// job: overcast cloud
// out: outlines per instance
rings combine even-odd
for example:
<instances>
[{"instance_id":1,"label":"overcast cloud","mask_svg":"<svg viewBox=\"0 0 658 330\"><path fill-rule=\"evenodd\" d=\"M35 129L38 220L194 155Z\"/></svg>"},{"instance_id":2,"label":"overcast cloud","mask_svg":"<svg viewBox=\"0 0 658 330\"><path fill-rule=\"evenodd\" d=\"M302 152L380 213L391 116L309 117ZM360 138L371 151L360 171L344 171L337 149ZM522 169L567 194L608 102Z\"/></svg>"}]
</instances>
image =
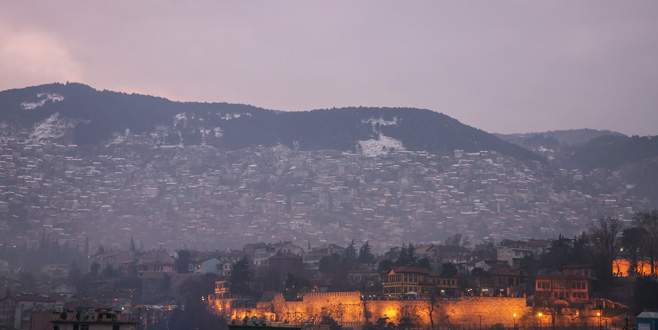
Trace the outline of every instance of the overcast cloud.
<instances>
[{"instance_id":1,"label":"overcast cloud","mask_svg":"<svg viewBox=\"0 0 658 330\"><path fill-rule=\"evenodd\" d=\"M658 0L611 1L595 0L507 1L306 1L183 1L163 0L145 1L125 0L103 1L9 1L0 1L0 90L56 81L80 81L99 88L154 94L180 100L221 101L245 103L282 110L301 110L352 105L415 106L441 111L468 124L494 132L522 132L585 127L617 130L629 134L658 134Z\"/></svg>"}]
</instances>

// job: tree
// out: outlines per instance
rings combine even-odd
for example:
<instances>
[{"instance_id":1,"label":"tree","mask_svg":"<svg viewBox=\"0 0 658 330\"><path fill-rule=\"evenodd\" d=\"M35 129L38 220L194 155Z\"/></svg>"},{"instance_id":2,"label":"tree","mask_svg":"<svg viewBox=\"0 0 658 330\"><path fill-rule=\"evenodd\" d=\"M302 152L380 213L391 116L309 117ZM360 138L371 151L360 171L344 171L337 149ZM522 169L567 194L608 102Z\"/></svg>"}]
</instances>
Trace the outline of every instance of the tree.
<instances>
[{"instance_id":1,"label":"tree","mask_svg":"<svg viewBox=\"0 0 658 330\"><path fill-rule=\"evenodd\" d=\"M211 312L205 302L205 297L212 292L216 278L213 274L207 274L206 275L190 277L181 284L179 290L184 308L177 309L172 312L168 321L160 323L167 325L162 329L179 330L197 329L201 330L222 329L226 328L225 320Z\"/></svg>"},{"instance_id":2,"label":"tree","mask_svg":"<svg viewBox=\"0 0 658 330\"><path fill-rule=\"evenodd\" d=\"M655 276L656 260L658 257L658 210L652 210L654 211L635 214L635 221L637 225L645 230L646 234L642 245L646 255L649 257L651 266L651 274Z\"/></svg>"},{"instance_id":3,"label":"tree","mask_svg":"<svg viewBox=\"0 0 658 330\"><path fill-rule=\"evenodd\" d=\"M415 247L411 244L410 244L406 247L402 247L398 258L395 263L395 266L415 266L416 264Z\"/></svg>"},{"instance_id":4,"label":"tree","mask_svg":"<svg viewBox=\"0 0 658 330\"><path fill-rule=\"evenodd\" d=\"M441 276L444 277L456 277L458 273L458 269L457 268L454 264L450 263L446 263L442 264Z\"/></svg>"},{"instance_id":5,"label":"tree","mask_svg":"<svg viewBox=\"0 0 658 330\"><path fill-rule=\"evenodd\" d=\"M427 301L428 307L428 315L430 323L430 329L434 329L435 328L434 321L434 314L438 301L438 296L437 292L436 287L432 287L431 290L429 298Z\"/></svg>"},{"instance_id":6,"label":"tree","mask_svg":"<svg viewBox=\"0 0 658 330\"><path fill-rule=\"evenodd\" d=\"M322 257L319 262L319 272L326 274L332 274L336 272L341 270L342 262L341 257L335 253L328 256Z\"/></svg>"},{"instance_id":7,"label":"tree","mask_svg":"<svg viewBox=\"0 0 658 330\"><path fill-rule=\"evenodd\" d=\"M360 247L359 251L358 260L361 263L370 263L374 261L376 257L372 254L370 246L368 241L367 241Z\"/></svg>"},{"instance_id":8,"label":"tree","mask_svg":"<svg viewBox=\"0 0 658 330\"><path fill-rule=\"evenodd\" d=\"M348 263L352 263L353 262L357 259L356 250L354 243L354 241L351 241L350 245L345 249L343 256L344 260Z\"/></svg>"},{"instance_id":9,"label":"tree","mask_svg":"<svg viewBox=\"0 0 658 330\"><path fill-rule=\"evenodd\" d=\"M428 270L431 270L431 264L428 258L422 258L417 261L416 264L419 267L424 268Z\"/></svg>"},{"instance_id":10,"label":"tree","mask_svg":"<svg viewBox=\"0 0 658 330\"><path fill-rule=\"evenodd\" d=\"M237 294L247 295L251 294L251 290L249 284L252 277L252 274L249 261L247 257L243 257L233 265L233 266L229 280L229 284L231 292Z\"/></svg>"},{"instance_id":11,"label":"tree","mask_svg":"<svg viewBox=\"0 0 658 330\"><path fill-rule=\"evenodd\" d=\"M319 271L324 275L330 278L333 288L341 290L347 288L347 273L351 266L346 260L346 259L337 254L331 254L333 255L326 256L320 259L319 266Z\"/></svg>"},{"instance_id":12,"label":"tree","mask_svg":"<svg viewBox=\"0 0 658 330\"><path fill-rule=\"evenodd\" d=\"M621 230L621 224L618 219L609 217L600 219L594 229L592 235L595 250L599 258L599 274L600 278L609 280L612 275L612 263L618 253L618 242L617 237Z\"/></svg>"},{"instance_id":13,"label":"tree","mask_svg":"<svg viewBox=\"0 0 658 330\"><path fill-rule=\"evenodd\" d=\"M175 267L177 272L180 273L189 273L189 266L191 263L191 255L190 251L186 250L178 250L177 253L177 257L175 261Z\"/></svg>"},{"instance_id":14,"label":"tree","mask_svg":"<svg viewBox=\"0 0 658 330\"><path fill-rule=\"evenodd\" d=\"M637 268L638 262L644 242L646 242L646 237L647 233L645 229L641 227L631 227L624 230L622 236L622 240L621 244L624 250L624 255L629 258L630 264L629 271L629 275L635 275Z\"/></svg>"},{"instance_id":15,"label":"tree","mask_svg":"<svg viewBox=\"0 0 658 330\"><path fill-rule=\"evenodd\" d=\"M387 272L391 270L393 266L393 262L392 261L388 259L385 259L381 261L378 266L378 270L380 273Z\"/></svg>"},{"instance_id":16,"label":"tree","mask_svg":"<svg viewBox=\"0 0 658 330\"><path fill-rule=\"evenodd\" d=\"M545 268L553 270L560 270L564 265L575 262L572 259L572 241L566 238L561 235L559 235L558 239L551 241L550 245L547 251L541 256L541 260L540 264Z\"/></svg>"},{"instance_id":17,"label":"tree","mask_svg":"<svg viewBox=\"0 0 658 330\"><path fill-rule=\"evenodd\" d=\"M571 252L572 257L576 263L583 264L589 263L592 258L592 252L590 239L588 235L584 232L573 240L572 253Z\"/></svg>"}]
</instances>

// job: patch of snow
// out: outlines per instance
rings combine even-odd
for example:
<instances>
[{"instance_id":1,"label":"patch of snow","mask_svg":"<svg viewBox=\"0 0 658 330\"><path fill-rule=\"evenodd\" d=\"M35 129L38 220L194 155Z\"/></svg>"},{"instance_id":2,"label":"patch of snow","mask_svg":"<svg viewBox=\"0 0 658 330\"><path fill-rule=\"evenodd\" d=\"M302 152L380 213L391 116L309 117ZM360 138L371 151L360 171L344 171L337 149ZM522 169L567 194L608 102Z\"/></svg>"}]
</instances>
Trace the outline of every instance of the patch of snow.
<instances>
[{"instance_id":1,"label":"patch of snow","mask_svg":"<svg viewBox=\"0 0 658 330\"><path fill-rule=\"evenodd\" d=\"M167 126L161 125L157 125L154 130L149 134L155 144L159 145L163 145L165 142L169 129Z\"/></svg>"},{"instance_id":2,"label":"patch of snow","mask_svg":"<svg viewBox=\"0 0 658 330\"><path fill-rule=\"evenodd\" d=\"M201 145L205 146L207 143L207 139L206 141L207 136L211 133L211 130L209 129L204 128L200 128L199 131L201 135Z\"/></svg>"},{"instance_id":3,"label":"patch of snow","mask_svg":"<svg viewBox=\"0 0 658 330\"><path fill-rule=\"evenodd\" d=\"M216 127L211 129L209 128L200 128L199 131L201 135L202 141L202 145L206 145L208 136L209 137L220 138L223 136L223 131L221 127Z\"/></svg>"},{"instance_id":4,"label":"patch of snow","mask_svg":"<svg viewBox=\"0 0 658 330\"><path fill-rule=\"evenodd\" d=\"M247 112L248 113L232 113L218 114L222 120L229 120L238 119L242 117L242 116L251 117L252 117L252 114Z\"/></svg>"},{"instance_id":5,"label":"patch of snow","mask_svg":"<svg viewBox=\"0 0 658 330\"><path fill-rule=\"evenodd\" d=\"M59 138L63 137L66 133L66 130L73 127L72 123L60 118L59 113L55 113L50 116L40 123L36 125L29 137L30 140L37 143Z\"/></svg>"},{"instance_id":6,"label":"patch of snow","mask_svg":"<svg viewBox=\"0 0 658 330\"><path fill-rule=\"evenodd\" d=\"M173 121L174 127L175 127L181 124L185 127L187 123L188 118L186 113L179 113L174 116L174 123Z\"/></svg>"},{"instance_id":7,"label":"patch of snow","mask_svg":"<svg viewBox=\"0 0 658 330\"><path fill-rule=\"evenodd\" d=\"M125 142L128 138L130 134L130 129L126 128L128 129L125 129L124 134L117 133L113 134L113 139L104 147L109 147L109 146L117 144L121 144Z\"/></svg>"},{"instance_id":8,"label":"patch of snow","mask_svg":"<svg viewBox=\"0 0 658 330\"><path fill-rule=\"evenodd\" d=\"M362 120L362 123L369 124L374 127L375 125L384 126L397 126L398 124L398 118L393 116L393 120L386 120L382 117L378 118L371 118Z\"/></svg>"},{"instance_id":9,"label":"patch of snow","mask_svg":"<svg viewBox=\"0 0 658 330\"><path fill-rule=\"evenodd\" d=\"M368 157L374 157L387 154L392 151L405 151L404 147L401 141L384 135L380 133L377 139L362 140L358 142L358 146L362 154Z\"/></svg>"},{"instance_id":10,"label":"patch of snow","mask_svg":"<svg viewBox=\"0 0 658 330\"><path fill-rule=\"evenodd\" d=\"M62 95L55 93L37 93L37 101L31 102L22 102L21 107L25 110L33 110L40 107L44 106L48 102L54 103L63 101L65 99Z\"/></svg>"},{"instance_id":11,"label":"patch of snow","mask_svg":"<svg viewBox=\"0 0 658 330\"><path fill-rule=\"evenodd\" d=\"M181 131L179 130L177 130L177 132L179 139L179 145L177 146L181 147L184 147L184 139Z\"/></svg>"},{"instance_id":12,"label":"patch of snow","mask_svg":"<svg viewBox=\"0 0 658 330\"><path fill-rule=\"evenodd\" d=\"M546 148L545 146L539 146L537 150L540 152L544 153L548 152L553 153L554 151L554 150L550 148Z\"/></svg>"}]
</instances>

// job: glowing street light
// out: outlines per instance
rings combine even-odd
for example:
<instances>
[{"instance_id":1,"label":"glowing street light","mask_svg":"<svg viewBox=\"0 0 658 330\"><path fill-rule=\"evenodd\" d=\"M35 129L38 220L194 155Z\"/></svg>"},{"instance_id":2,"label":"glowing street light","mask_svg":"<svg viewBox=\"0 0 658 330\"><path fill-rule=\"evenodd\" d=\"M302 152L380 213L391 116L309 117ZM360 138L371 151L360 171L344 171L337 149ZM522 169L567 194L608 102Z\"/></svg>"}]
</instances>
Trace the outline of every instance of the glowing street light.
<instances>
[{"instance_id":1,"label":"glowing street light","mask_svg":"<svg viewBox=\"0 0 658 330\"><path fill-rule=\"evenodd\" d=\"M516 329L516 323L517 313L513 313L513 326L514 324L513 328Z\"/></svg>"},{"instance_id":2,"label":"glowing street light","mask_svg":"<svg viewBox=\"0 0 658 330\"><path fill-rule=\"evenodd\" d=\"M538 321L539 325L539 328L541 328L542 324L541 320L544 314L542 312L538 312L536 316L537 316Z\"/></svg>"}]
</instances>

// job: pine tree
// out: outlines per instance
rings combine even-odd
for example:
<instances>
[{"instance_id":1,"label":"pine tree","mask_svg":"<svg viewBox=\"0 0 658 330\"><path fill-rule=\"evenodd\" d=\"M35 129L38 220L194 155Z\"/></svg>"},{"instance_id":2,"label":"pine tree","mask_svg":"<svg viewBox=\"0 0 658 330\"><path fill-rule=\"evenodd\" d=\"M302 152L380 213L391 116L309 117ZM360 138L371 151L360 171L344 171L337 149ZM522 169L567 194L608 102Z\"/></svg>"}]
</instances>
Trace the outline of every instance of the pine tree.
<instances>
[{"instance_id":1,"label":"pine tree","mask_svg":"<svg viewBox=\"0 0 658 330\"><path fill-rule=\"evenodd\" d=\"M349 263L355 261L357 256L356 247L355 249L354 241L351 241L350 245L345 249L344 253L344 257L345 261Z\"/></svg>"},{"instance_id":2,"label":"pine tree","mask_svg":"<svg viewBox=\"0 0 658 330\"><path fill-rule=\"evenodd\" d=\"M368 241L367 241L360 247L359 252L358 261L362 263L370 263L374 261L374 255L372 254L370 246Z\"/></svg>"}]
</instances>

